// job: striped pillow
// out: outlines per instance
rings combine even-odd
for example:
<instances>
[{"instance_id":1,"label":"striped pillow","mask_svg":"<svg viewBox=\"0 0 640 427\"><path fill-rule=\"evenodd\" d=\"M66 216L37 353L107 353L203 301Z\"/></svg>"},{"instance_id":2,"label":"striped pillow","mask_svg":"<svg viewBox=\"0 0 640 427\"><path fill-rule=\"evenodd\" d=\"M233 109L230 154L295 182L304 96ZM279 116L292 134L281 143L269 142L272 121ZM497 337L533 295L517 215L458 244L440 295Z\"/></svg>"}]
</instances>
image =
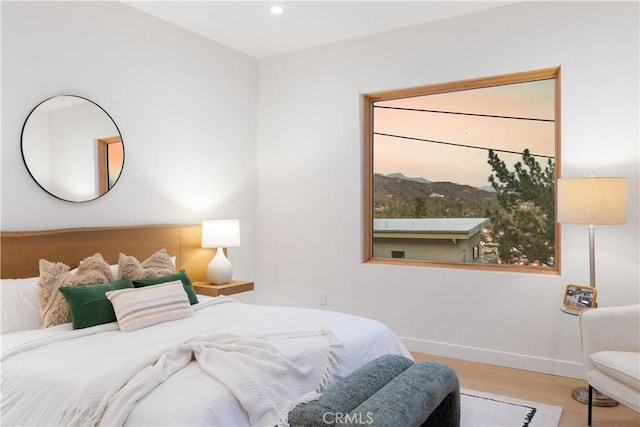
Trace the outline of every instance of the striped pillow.
<instances>
[{"instance_id":1,"label":"striped pillow","mask_svg":"<svg viewBox=\"0 0 640 427\"><path fill-rule=\"evenodd\" d=\"M124 289L107 292L107 297L113 305L121 332L128 332L165 322L191 316L193 312L188 297L180 280L141 288Z\"/></svg>"}]
</instances>

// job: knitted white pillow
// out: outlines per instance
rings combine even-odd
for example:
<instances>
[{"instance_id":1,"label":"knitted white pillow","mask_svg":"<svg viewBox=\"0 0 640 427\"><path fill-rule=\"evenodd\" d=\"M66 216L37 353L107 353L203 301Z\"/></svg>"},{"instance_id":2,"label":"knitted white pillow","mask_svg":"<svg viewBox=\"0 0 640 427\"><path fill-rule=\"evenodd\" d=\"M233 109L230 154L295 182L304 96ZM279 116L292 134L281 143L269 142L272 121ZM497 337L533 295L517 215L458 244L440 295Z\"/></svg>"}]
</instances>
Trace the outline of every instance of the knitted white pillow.
<instances>
[{"instance_id":1,"label":"knitted white pillow","mask_svg":"<svg viewBox=\"0 0 640 427\"><path fill-rule=\"evenodd\" d=\"M128 277L134 280L150 278L171 274L175 272L175 259L168 255L166 249L162 248L145 260L141 262L136 258L132 256L128 256L122 253L119 254L118 267L118 278Z\"/></svg>"},{"instance_id":2,"label":"knitted white pillow","mask_svg":"<svg viewBox=\"0 0 640 427\"><path fill-rule=\"evenodd\" d=\"M111 282L112 278L111 269L100 253L96 254L81 261L77 270L74 275L69 271L70 267L62 262L51 262L42 258L39 263L40 275L38 289L38 299L43 328L71 322L71 317L68 304L58 288L65 286L79 286Z\"/></svg>"},{"instance_id":3,"label":"knitted white pillow","mask_svg":"<svg viewBox=\"0 0 640 427\"><path fill-rule=\"evenodd\" d=\"M128 332L165 322L191 316L193 312L187 295L181 281L178 280L161 284L139 288L131 288L112 291L106 293L107 297L112 303L121 332Z\"/></svg>"}]
</instances>

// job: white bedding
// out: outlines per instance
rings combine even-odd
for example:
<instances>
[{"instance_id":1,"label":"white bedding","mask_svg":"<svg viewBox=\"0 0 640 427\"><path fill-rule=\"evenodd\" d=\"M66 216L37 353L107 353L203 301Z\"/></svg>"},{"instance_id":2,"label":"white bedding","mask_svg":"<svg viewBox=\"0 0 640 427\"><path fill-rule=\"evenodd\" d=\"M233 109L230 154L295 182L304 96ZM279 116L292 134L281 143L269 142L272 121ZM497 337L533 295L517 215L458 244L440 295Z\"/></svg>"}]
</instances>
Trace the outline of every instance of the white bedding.
<instances>
[{"instance_id":1,"label":"white bedding","mask_svg":"<svg viewBox=\"0 0 640 427\"><path fill-rule=\"evenodd\" d=\"M217 297L194 306L194 316L126 333L121 332L116 323L73 331L70 324L43 329L2 334L2 425L57 425L65 407L69 406L74 392L84 389L119 366L131 366L137 364L141 354L150 354L182 342L187 338L222 333L237 336L259 337L266 335L325 330L330 330L341 345L337 355L338 366L335 379L344 377L367 362L383 354L399 354L411 357L401 342L385 325L373 320L329 311L297 308L248 305L227 297ZM201 367L193 361L147 394L137 403L126 419L125 425L176 425L243 426L250 425L248 415L232 392L211 376L204 374ZM296 361L312 344L304 339L269 341L283 354Z\"/></svg>"}]
</instances>

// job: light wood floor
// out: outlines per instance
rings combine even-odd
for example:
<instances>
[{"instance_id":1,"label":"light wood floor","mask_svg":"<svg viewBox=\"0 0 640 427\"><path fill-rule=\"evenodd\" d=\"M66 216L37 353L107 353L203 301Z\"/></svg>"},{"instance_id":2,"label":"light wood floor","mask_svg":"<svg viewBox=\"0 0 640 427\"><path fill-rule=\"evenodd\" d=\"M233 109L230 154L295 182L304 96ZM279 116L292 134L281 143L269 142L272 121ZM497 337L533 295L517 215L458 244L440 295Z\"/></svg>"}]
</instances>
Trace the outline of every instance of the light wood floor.
<instances>
[{"instance_id":1,"label":"light wood floor","mask_svg":"<svg viewBox=\"0 0 640 427\"><path fill-rule=\"evenodd\" d=\"M571 392L573 388L586 385L585 381L539 373L441 357L418 353L412 353L416 361L427 360L436 360L447 364L456 370L462 387L474 390L509 396L521 399L560 406L564 409L560 422L560 427L566 427L587 426L587 406L572 399ZM593 407L593 427L640 427L640 414L620 404L615 407Z\"/></svg>"}]
</instances>

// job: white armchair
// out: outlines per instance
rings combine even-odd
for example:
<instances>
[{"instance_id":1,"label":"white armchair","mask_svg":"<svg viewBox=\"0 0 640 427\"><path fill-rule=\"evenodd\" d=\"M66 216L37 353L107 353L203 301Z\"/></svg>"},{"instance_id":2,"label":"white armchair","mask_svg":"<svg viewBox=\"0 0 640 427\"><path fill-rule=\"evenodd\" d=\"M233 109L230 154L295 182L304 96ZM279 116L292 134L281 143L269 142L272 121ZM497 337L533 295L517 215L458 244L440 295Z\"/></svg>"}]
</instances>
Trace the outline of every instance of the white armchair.
<instances>
[{"instance_id":1,"label":"white armchair","mask_svg":"<svg viewBox=\"0 0 640 427\"><path fill-rule=\"evenodd\" d=\"M592 390L595 389L637 412L640 412L640 304L636 305L598 308L583 311L580 315L580 327L583 361L590 389L588 411L588 425L591 426L592 404Z\"/></svg>"}]
</instances>

